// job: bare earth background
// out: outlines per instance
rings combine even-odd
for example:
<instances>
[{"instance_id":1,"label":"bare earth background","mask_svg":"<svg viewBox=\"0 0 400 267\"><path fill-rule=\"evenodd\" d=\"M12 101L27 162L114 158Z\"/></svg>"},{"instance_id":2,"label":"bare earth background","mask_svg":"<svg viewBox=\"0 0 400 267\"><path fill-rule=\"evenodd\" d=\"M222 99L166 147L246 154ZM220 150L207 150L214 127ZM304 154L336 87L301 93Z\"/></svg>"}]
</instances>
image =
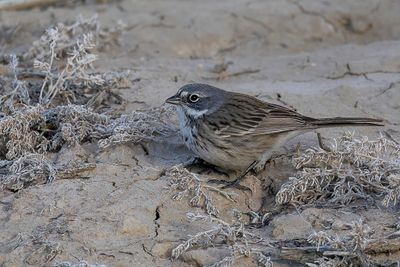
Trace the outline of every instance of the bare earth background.
<instances>
[{"instance_id":1,"label":"bare earth background","mask_svg":"<svg viewBox=\"0 0 400 267\"><path fill-rule=\"evenodd\" d=\"M132 1L76 1L72 4L55 4L27 10L0 10L0 54L21 53L29 48L43 33L45 29L59 22L72 22L80 15L91 18L96 13L102 26L112 27L121 19L127 26L118 46L114 44L98 54L99 60L93 64L96 71L113 71L130 70L130 81L127 87L114 90L124 101L110 113L116 115L158 107L182 85L192 82L204 82L229 90L250 94L264 100L292 107L306 115L317 117L342 116L360 116L382 118L387 121L384 129L394 138L400 141L400 2L396 0L382 0L322 1L318 0L224 1ZM96 168L75 179L57 179L51 183L32 186L17 192L0 190L0 266L23 266L28 265L51 266L64 261L66 267L83 260L92 265L121 266L201 266L217 262L230 253L225 247L192 250L171 261L171 250L195 233L208 229L205 223L189 223L186 218L186 212L201 212L201 208L192 208L186 200L176 201L171 199L172 193L166 189L169 180L162 174L170 167L188 160L192 156L181 143L178 136L163 142L145 142L139 145L124 144L100 150L94 141L74 146L65 146L53 157L56 162L67 162L77 158L96 164ZM265 239L286 242L306 239L312 233L328 227L334 232L346 231L352 222L361 219L375 230L374 235L386 236L393 232L392 226L398 223L399 208L385 209L375 206L354 206L335 208L306 206L299 209L289 208L271 217L266 225L253 231ZM267 166L265 172L256 176L249 175L244 184L252 188L254 195L232 189L236 194L234 203L214 192L210 192L219 211L219 217L230 223L233 219L231 209L267 213L275 207L275 195L281 184L295 171L287 159ZM270 256L274 266L301 266L306 263L313 263L319 254L298 254L280 252ZM388 266L400 260L400 242L374 257L374 264ZM315 133L308 133L290 142L287 148L292 149L300 142L302 149L317 145ZM377 138L381 127L351 129L358 134ZM34 236L40 230L51 246L39 246L34 242L22 242ZM320 130L324 138L339 137L345 129ZM242 257L233 266L256 266L257 262L252 258ZM224 177L211 171L202 175L209 178ZM46 251L50 247L56 251Z\"/></svg>"}]
</instances>

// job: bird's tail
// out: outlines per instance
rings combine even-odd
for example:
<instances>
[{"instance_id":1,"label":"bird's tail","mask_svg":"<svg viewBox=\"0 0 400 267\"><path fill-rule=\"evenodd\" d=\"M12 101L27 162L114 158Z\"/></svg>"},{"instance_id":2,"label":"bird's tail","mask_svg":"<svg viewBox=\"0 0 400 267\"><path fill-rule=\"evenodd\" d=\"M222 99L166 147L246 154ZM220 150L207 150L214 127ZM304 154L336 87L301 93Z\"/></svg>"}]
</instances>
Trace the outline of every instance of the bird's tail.
<instances>
[{"instance_id":1,"label":"bird's tail","mask_svg":"<svg viewBox=\"0 0 400 267\"><path fill-rule=\"evenodd\" d=\"M351 118L335 117L333 118L328 118L316 119L311 122L312 125L318 127L318 128L327 127L333 127L352 126L384 126L383 121L382 119L365 118L349 117Z\"/></svg>"}]
</instances>

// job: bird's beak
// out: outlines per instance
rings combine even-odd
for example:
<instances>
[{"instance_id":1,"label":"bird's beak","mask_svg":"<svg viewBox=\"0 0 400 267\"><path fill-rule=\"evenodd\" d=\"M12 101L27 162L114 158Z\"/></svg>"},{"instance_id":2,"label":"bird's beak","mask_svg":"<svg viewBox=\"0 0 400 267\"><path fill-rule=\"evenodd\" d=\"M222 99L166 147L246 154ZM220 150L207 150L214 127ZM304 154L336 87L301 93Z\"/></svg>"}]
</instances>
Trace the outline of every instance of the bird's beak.
<instances>
[{"instance_id":1,"label":"bird's beak","mask_svg":"<svg viewBox=\"0 0 400 267\"><path fill-rule=\"evenodd\" d=\"M180 96L178 95L173 95L175 96L169 97L168 100L167 98L165 102L170 104L174 104L175 105L180 104L181 100L180 102Z\"/></svg>"}]
</instances>

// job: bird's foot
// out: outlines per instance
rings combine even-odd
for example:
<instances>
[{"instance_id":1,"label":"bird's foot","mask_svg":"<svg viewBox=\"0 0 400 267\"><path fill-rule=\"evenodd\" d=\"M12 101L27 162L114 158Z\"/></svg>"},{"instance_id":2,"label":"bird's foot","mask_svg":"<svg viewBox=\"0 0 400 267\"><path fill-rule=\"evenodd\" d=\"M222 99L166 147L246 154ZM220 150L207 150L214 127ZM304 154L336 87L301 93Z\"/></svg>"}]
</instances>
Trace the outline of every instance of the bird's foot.
<instances>
[{"instance_id":1,"label":"bird's foot","mask_svg":"<svg viewBox=\"0 0 400 267\"><path fill-rule=\"evenodd\" d=\"M258 163L258 161L254 161L247 167L245 171L240 174L234 181L230 182L221 188L224 189L232 187L245 191L249 191L252 195L252 190L249 188L245 186L240 185L240 181L242 181L250 171L254 169L255 165L256 167Z\"/></svg>"},{"instance_id":2,"label":"bird's foot","mask_svg":"<svg viewBox=\"0 0 400 267\"><path fill-rule=\"evenodd\" d=\"M286 158L291 156L286 151L278 150L279 151L275 151L269 152L263 155L262 157L253 168L253 170L257 173L259 173L263 171L268 165L271 166L271 165L275 166L278 159Z\"/></svg>"}]
</instances>

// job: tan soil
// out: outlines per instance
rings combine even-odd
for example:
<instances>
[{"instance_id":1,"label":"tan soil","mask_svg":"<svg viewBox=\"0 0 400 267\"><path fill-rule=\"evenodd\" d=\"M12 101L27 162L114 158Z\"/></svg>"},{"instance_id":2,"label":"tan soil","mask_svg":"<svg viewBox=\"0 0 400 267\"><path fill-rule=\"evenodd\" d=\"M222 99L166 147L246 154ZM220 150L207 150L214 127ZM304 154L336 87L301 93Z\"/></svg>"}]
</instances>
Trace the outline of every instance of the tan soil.
<instances>
[{"instance_id":1,"label":"tan soil","mask_svg":"<svg viewBox=\"0 0 400 267\"><path fill-rule=\"evenodd\" d=\"M95 69L104 71L129 69L133 72L132 79L141 79L119 92L127 102L121 109L123 113L159 106L182 85L193 81L209 83L230 90L255 95L261 99L294 107L301 113L315 117L336 116L363 116L383 118L387 121L385 128L394 138L400 139L400 18L400 1L385 0L321 1L317 0L229 1L131 1L117 1L89 2L85 4L52 6L20 11L0 11L1 26L20 25L17 33L10 39L4 38L2 52L7 53L23 51L42 34L43 29L59 21L72 21L79 14L90 16L97 13L102 24L112 26L120 18L129 26L120 46L111 48L100 54ZM89 144L60 150L58 161L70 161L77 157L86 158L97 163L96 169L87 173L85 179L61 179L49 184L33 186L16 193L0 192L0 266L50 266L56 262L84 260L92 264L97 263L109 266L194 266L210 264L221 259L228 252L223 249L193 250L179 260L171 261L171 250L189 235L205 229L205 225L188 223L185 217L186 212L193 209L184 201L172 201L170 192L165 190L168 181L158 176L164 169L187 160L191 155L180 142L171 140L169 145L152 143L144 145L148 153L140 146L122 145L101 151ZM398 210L341 208L341 210L310 207L300 211L290 210L274 217L271 223L258 231L265 239L284 240L305 238L314 231L322 230L325 222L332 221L332 231L344 231L343 225L360 218L377 231L375 235L385 236L390 226L397 222ZM262 191L261 181L250 175L244 183L253 189L253 197L237 190L237 202L233 204L217 194L213 195L222 218L230 221L232 208L268 211L274 206L274 195L283 181L294 171L290 164L284 161L268 167L258 178L268 177L272 182L272 192ZM19 234L26 239L39 227L48 227L56 229L47 233L46 240L58 243L62 251L49 261L49 251L38 251L34 245L12 246ZM316 145L315 133L308 133L290 142L287 147L294 147L299 141L303 148ZM363 135L377 137L381 128L363 128L352 129ZM211 71L215 65L228 61L233 62L224 73L216 74ZM325 138L338 136L346 129L320 130ZM398 260L400 255L398 251L380 258L382 263ZM241 259L236 266L252 266L257 264L249 259ZM291 262L274 259L276 266L293 266ZM232 74L252 69L254 73ZM217 176L211 171L210 177Z\"/></svg>"}]
</instances>

